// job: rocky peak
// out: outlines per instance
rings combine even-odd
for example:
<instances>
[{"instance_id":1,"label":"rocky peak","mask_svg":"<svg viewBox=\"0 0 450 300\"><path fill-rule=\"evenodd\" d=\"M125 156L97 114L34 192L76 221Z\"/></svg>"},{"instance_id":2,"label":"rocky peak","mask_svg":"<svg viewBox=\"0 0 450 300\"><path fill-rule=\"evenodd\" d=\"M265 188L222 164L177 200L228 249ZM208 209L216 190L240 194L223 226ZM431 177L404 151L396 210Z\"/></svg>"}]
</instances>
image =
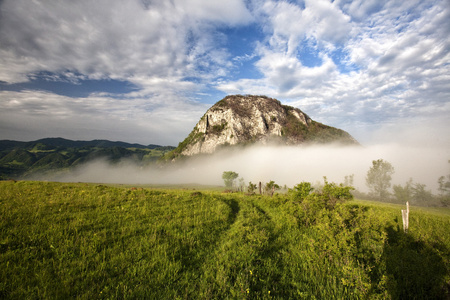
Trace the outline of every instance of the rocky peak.
<instances>
[{"instance_id":1,"label":"rocky peak","mask_svg":"<svg viewBox=\"0 0 450 300\"><path fill-rule=\"evenodd\" d=\"M212 153L219 147L227 145L233 145L259 142L264 144L272 140L288 145L293 145L307 142L318 143L338 142L348 144L358 144L355 140L346 132L314 121L307 115L297 108L283 105L278 100L264 96L243 95L232 95L224 98L212 106L203 116L186 139L173 151L172 156L184 155L189 156L202 153Z\"/></svg>"}]
</instances>

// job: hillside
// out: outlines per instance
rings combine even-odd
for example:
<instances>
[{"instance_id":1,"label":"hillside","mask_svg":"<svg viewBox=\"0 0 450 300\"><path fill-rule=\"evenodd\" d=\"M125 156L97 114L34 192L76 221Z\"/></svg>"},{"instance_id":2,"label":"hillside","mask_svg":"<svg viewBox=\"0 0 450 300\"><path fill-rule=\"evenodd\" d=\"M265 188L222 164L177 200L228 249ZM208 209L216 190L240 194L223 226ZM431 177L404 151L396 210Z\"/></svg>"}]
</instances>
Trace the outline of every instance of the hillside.
<instances>
[{"instance_id":1,"label":"hillside","mask_svg":"<svg viewBox=\"0 0 450 300\"><path fill-rule=\"evenodd\" d=\"M175 148L170 146L147 145L133 144L121 142L114 142L106 140L80 141L75 141L59 138L47 138L29 142L5 140L0 141L0 179L7 179L12 178L17 179L37 173L74 167L92 160L102 158L114 163L124 159L143 165L154 162L168 152Z\"/></svg>"},{"instance_id":2,"label":"hillside","mask_svg":"<svg viewBox=\"0 0 450 300\"><path fill-rule=\"evenodd\" d=\"M212 153L219 148L225 146L258 143L266 144L272 142L285 145L316 144L336 143L349 145L357 145L358 143L351 135L344 131L315 121L299 109L282 104L277 100L265 96L241 95L235 95L226 97L215 104L205 113L185 140L179 144L177 148L166 156L167 159L172 159L178 156L189 156L206 153Z\"/></svg>"},{"instance_id":3,"label":"hillside","mask_svg":"<svg viewBox=\"0 0 450 300\"><path fill-rule=\"evenodd\" d=\"M410 225L407 235L402 229L401 210L404 206L390 206L345 200L333 206L325 206L323 201L329 196L325 193L315 194L317 198L300 198L296 195L250 195L203 190L173 189L169 190L126 186L109 186L94 184L17 181L2 181L0 185L0 269L0 294L2 299L294 299L450 299L450 221L448 209L440 209L439 213L411 206Z\"/></svg>"},{"instance_id":4,"label":"hillside","mask_svg":"<svg viewBox=\"0 0 450 300\"><path fill-rule=\"evenodd\" d=\"M52 148L53 147L75 148L90 147L106 148L111 147L133 148L144 149L152 149L162 147L162 146L150 144L151 145L143 145L135 143L129 143L117 141L101 140L81 141L77 140L77 141L61 138L45 138L34 141L27 142L10 140L0 140L0 151L11 150L16 148L27 149L32 149L37 146L42 145Z\"/></svg>"}]
</instances>

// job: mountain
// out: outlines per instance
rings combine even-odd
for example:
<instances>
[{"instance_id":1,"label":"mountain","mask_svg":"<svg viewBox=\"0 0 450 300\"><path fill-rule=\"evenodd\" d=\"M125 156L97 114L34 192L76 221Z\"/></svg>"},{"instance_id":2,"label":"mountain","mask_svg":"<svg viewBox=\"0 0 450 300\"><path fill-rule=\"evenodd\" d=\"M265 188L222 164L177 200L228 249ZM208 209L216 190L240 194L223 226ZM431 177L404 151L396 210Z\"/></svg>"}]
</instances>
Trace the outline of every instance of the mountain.
<instances>
[{"instance_id":1,"label":"mountain","mask_svg":"<svg viewBox=\"0 0 450 300\"><path fill-rule=\"evenodd\" d=\"M56 170L68 169L96 159L105 159L111 163L115 163L125 159L139 165L145 165L156 162L162 156L175 148L168 146L160 146L151 144L147 146L122 142L114 142L106 140L80 141L74 141L61 138L46 138L34 141L26 142L7 140L0 140L0 180L12 178L17 179L22 178L36 173L49 172Z\"/></svg>"},{"instance_id":2,"label":"mountain","mask_svg":"<svg viewBox=\"0 0 450 300\"><path fill-rule=\"evenodd\" d=\"M0 151L11 150L15 148L28 149L32 149L38 145L44 145L51 148L59 147L70 148L95 147L101 148L118 147L127 148L148 149L152 149L159 148L162 146L150 144L146 146L139 144L133 144L124 142L116 141L102 140L80 141L75 141L67 139L61 138L45 138L34 141L27 142L7 140L0 140Z\"/></svg>"},{"instance_id":3,"label":"mountain","mask_svg":"<svg viewBox=\"0 0 450 300\"><path fill-rule=\"evenodd\" d=\"M166 155L165 159L173 159L179 156L190 156L198 154L212 153L220 147L232 145L239 145L259 142L265 144L272 142L285 145L338 143L348 145L360 145L353 137L345 131L314 121L299 109L281 104L278 100L264 96L243 95L233 95L226 97L215 104L205 113L185 140L180 143L176 149Z\"/></svg>"}]
</instances>

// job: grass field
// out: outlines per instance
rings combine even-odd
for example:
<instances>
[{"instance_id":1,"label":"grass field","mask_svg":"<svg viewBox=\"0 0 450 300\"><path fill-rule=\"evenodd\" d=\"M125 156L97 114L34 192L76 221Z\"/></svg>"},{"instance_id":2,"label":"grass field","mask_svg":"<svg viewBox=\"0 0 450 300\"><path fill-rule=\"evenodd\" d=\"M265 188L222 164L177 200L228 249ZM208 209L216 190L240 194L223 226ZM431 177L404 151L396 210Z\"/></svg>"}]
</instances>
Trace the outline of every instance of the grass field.
<instances>
[{"instance_id":1,"label":"grass field","mask_svg":"<svg viewBox=\"0 0 450 300\"><path fill-rule=\"evenodd\" d=\"M13 299L121 299L414 299L448 299L450 283L450 215L448 209L434 210L411 207L409 233L405 234L402 229L400 206L353 200L330 209L311 209L283 194L273 197L235 193L222 193L216 190L200 190L157 188L43 182L5 181L0 184L0 298Z\"/></svg>"}]
</instances>

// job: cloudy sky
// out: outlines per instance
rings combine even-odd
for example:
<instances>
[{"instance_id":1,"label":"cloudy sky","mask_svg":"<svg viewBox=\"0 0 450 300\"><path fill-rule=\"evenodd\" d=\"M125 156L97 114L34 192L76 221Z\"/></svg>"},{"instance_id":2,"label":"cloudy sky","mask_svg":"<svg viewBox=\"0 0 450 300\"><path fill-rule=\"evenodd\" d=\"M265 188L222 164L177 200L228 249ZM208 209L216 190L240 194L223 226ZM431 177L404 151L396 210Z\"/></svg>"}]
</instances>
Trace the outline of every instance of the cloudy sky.
<instances>
[{"instance_id":1,"label":"cloudy sky","mask_svg":"<svg viewBox=\"0 0 450 300\"><path fill-rule=\"evenodd\" d=\"M177 145L192 129L207 109L228 94L255 94L275 97L283 103L299 108L315 120L346 130L363 144L397 141L403 139L450 145L450 2L446 0L301 0L295 1L251 0L95 0L62 1L42 0L1 0L0 5L0 139L32 140L45 137L62 137L72 139L107 139L148 144Z\"/></svg>"}]
</instances>

